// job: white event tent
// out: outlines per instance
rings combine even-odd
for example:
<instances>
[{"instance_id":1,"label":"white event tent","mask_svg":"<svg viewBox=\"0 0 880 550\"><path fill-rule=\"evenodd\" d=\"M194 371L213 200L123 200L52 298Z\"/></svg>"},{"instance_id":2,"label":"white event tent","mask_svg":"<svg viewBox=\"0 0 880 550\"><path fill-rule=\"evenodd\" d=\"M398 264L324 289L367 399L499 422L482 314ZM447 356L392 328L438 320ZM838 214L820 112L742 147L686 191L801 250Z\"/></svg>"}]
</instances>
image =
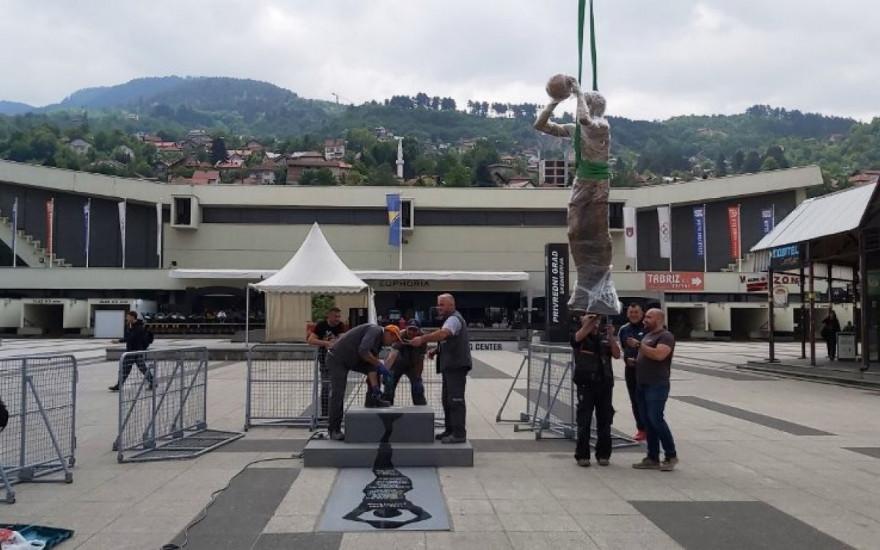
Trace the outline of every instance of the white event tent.
<instances>
[{"instance_id":1,"label":"white event tent","mask_svg":"<svg viewBox=\"0 0 880 550\"><path fill-rule=\"evenodd\" d=\"M299 249L283 268L263 281L247 286L266 294L266 329L265 342L302 341L306 336L306 325L311 319L311 301L313 295L333 295L345 318L346 308L367 307L369 322L376 322L376 314L372 290L368 285L345 265L332 248L316 222L315 222ZM250 312L250 292L247 292L247 319ZM246 326L246 342L249 342L249 326Z\"/></svg>"}]
</instances>

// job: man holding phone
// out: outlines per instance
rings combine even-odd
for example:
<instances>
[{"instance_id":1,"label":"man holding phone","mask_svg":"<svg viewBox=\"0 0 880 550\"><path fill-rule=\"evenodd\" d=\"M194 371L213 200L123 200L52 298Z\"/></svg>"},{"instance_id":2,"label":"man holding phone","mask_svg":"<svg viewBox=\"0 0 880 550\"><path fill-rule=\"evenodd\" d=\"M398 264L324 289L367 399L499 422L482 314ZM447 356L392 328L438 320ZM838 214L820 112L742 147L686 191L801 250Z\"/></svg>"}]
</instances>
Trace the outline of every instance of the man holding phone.
<instances>
[{"instance_id":1,"label":"man holding phone","mask_svg":"<svg viewBox=\"0 0 880 550\"><path fill-rule=\"evenodd\" d=\"M593 314L586 314L580 317L578 327L571 340L574 367L573 380L577 394L577 444L575 456L578 466L590 467L590 439L592 418L595 410L597 426L597 439L595 454L599 466L608 466L611 454L611 428L614 411L612 403L614 378L612 366L612 358L620 358L621 351L614 333L614 328L612 324L601 326L600 317Z\"/></svg>"}]
</instances>

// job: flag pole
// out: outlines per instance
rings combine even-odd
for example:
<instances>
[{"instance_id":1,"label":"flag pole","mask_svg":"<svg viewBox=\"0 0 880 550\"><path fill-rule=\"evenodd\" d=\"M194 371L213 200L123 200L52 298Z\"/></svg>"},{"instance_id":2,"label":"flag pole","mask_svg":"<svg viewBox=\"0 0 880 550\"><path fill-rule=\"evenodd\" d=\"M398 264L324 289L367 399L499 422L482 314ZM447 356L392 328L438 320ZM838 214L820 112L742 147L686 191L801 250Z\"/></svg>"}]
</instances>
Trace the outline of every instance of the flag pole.
<instances>
[{"instance_id":1,"label":"flag pole","mask_svg":"<svg viewBox=\"0 0 880 550\"><path fill-rule=\"evenodd\" d=\"M673 242L672 227L672 219L671 202L667 206L669 217L669 272L673 272L673 266L672 261L673 253L672 246Z\"/></svg>"},{"instance_id":2,"label":"flag pole","mask_svg":"<svg viewBox=\"0 0 880 550\"><path fill-rule=\"evenodd\" d=\"M17 253L18 211L18 197L15 197L13 204L12 219L12 257L12 267L15 268L17 267Z\"/></svg>"},{"instance_id":3,"label":"flag pole","mask_svg":"<svg viewBox=\"0 0 880 550\"><path fill-rule=\"evenodd\" d=\"M399 214L399 218L398 225L399 223L398 240L398 248L399 252L398 257L399 262L398 265L398 270L402 272L403 266L403 240L402 236L403 232L402 221L402 200L401 202L401 210Z\"/></svg>"}]
</instances>

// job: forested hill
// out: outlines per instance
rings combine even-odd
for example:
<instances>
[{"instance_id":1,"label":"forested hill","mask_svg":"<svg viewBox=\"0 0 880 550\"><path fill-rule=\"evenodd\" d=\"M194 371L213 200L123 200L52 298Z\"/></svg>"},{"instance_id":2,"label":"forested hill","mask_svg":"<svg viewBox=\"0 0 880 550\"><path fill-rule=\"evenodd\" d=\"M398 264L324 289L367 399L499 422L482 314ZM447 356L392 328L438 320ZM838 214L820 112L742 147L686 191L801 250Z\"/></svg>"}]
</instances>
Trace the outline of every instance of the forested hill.
<instances>
[{"instance_id":1,"label":"forested hill","mask_svg":"<svg viewBox=\"0 0 880 550\"><path fill-rule=\"evenodd\" d=\"M517 153L527 149L559 147L551 142L541 141L531 125L539 105L526 103L513 105L480 100L457 106L454 100L421 92L413 96L402 95L351 107L328 101L304 99L291 91L266 82L222 77L166 77L139 78L116 86L78 90L59 103L39 108L0 100L0 134L0 156L9 158L9 142L44 125L55 128L58 134L73 135L87 118L90 131L159 132L171 139L183 137L192 128L206 129L213 135L251 136L263 140L309 136L314 139L344 136L350 129L383 127L421 142L447 143L486 138L501 152ZM821 164L828 174L842 174L860 169L880 168L880 118L866 124L849 119L758 105L736 115L681 116L662 121L640 121L611 117L614 154L622 160L619 169L662 175L698 171L750 171L811 163Z\"/></svg>"}]
</instances>

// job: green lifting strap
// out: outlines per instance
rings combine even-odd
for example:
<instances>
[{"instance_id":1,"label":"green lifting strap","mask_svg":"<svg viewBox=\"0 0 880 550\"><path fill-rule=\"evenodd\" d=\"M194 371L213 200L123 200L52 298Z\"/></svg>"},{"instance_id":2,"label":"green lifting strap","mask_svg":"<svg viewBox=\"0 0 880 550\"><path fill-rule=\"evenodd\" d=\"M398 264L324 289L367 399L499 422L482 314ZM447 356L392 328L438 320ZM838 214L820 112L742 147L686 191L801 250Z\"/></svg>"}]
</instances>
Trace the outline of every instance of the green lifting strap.
<instances>
[{"instance_id":1,"label":"green lifting strap","mask_svg":"<svg viewBox=\"0 0 880 550\"><path fill-rule=\"evenodd\" d=\"M577 122L575 132L575 151L577 174L580 178L589 179L610 179L610 171L607 163L601 163L581 160L581 146L580 124ZM590 46L592 69L592 89L598 92L597 65L596 38L594 18L593 0L589 0ZM584 27L587 4L587 0L578 0L578 83L582 81Z\"/></svg>"}]
</instances>

